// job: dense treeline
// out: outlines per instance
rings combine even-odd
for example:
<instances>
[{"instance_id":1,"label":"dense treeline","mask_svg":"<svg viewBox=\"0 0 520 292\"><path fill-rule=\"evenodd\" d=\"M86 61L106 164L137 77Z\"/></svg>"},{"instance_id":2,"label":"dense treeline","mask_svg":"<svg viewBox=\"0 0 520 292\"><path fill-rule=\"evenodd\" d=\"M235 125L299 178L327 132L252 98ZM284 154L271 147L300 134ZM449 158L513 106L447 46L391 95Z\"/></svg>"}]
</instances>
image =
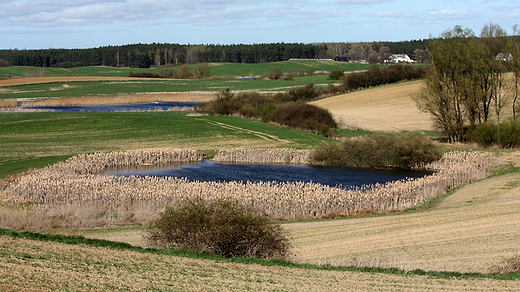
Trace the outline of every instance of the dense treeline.
<instances>
[{"instance_id":1,"label":"dense treeline","mask_svg":"<svg viewBox=\"0 0 520 292\"><path fill-rule=\"evenodd\" d=\"M218 45L186 45L165 43L135 44L84 49L52 49L30 50L0 50L0 57L1 65L49 67L107 66L116 67L147 68L151 66L191 64L209 62L252 63L262 63L288 60L292 58L299 59L332 59L338 56L351 56L353 60L369 60L373 62L379 62L390 53L406 53L411 56L418 49L425 50L425 41L415 41L391 42L356 43L317 43L313 44L291 43Z\"/></svg>"},{"instance_id":2,"label":"dense treeline","mask_svg":"<svg viewBox=\"0 0 520 292\"><path fill-rule=\"evenodd\" d=\"M327 49L326 45L302 44L286 44L282 43L270 44L240 45L191 45L169 44L157 44L139 44L120 46L112 46L88 49L56 49L34 50L0 50L0 58L11 65L20 66L55 67L102 66L139 68L148 68L152 66L191 64L209 62L255 63L260 63L289 60L291 58L311 59L325 57Z\"/></svg>"}]
</instances>

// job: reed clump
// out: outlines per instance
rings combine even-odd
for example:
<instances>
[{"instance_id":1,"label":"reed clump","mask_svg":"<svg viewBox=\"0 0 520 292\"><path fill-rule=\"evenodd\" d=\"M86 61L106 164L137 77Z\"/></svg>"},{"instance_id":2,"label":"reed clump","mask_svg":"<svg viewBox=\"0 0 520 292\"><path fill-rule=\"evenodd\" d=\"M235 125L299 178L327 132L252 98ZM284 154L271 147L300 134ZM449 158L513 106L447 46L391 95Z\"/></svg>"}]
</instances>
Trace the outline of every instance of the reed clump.
<instances>
[{"instance_id":1,"label":"reed clump","mask_svg":"<svg viewBox=\"0 0 520 292\"><path fill-rule=\"evenodd\" d=\"M453 188L486 177L491 169L501 163L490 154L471 152L454 152L445 154L443 158L428 166L439 171L426 177L365 186L349 190L315 183L293 182L210 182L190 181L185 178L167 177L124 177L102 176L96 173L112 167L131 165L197 161L203 159L203 154L195 150L169 149L141 149L124 152L102 153L78 156L20 177L6 187L6 192L12 205L21 202L31 202L30 211L38 213L43 213L53 218L69 218L77 221L92 218L118 220L130 214L138 222L146 224L155 219L160 212L164 211L165 206L174 206L182 200L199 197L209 201L225 199L237 200L256 209L272 218L283 220L317 219L333 212L344 215L354 215L362 211L380 213L414 207ZM280 161L305 161L305 158L287 159L299 151L288 149L285 157L279 154L281 150L266 150L262 153L258 150L235 150L217 157L228 156L227 160L231 162L246 161L239 156L257 152L259 157L250 160L257 162ZM269 154L281 157L277 160L269 158ZM63 226L70 224L64 221Z\"/></svg>"},{"instance_id":2,"label":"reed clump","mask_svg":"<svg viewBox=\"0 0 520 292\"><path fill-rule=\"evenodd\" d=\"M221 163L241 163L264 164L310 164L310 151L308 150L283 149L275 148L270 149L260 148L250 148L246 149L242 148L235 148L237 149L225 150L220 150L213 159L213 161Z\"/></svg>"}]
</instances>

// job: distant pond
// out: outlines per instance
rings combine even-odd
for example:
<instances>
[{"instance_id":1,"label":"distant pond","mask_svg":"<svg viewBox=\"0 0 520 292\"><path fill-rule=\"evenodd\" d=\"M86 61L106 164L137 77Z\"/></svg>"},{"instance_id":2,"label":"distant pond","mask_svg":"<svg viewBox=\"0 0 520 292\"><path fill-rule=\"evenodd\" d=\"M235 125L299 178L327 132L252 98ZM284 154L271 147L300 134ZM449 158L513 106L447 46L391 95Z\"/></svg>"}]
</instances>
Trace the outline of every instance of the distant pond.
<instances>
[{"instance_id":1,"label":"distant pond","mask_svg":"<svg viewBox=\"0 0 520 292\"><path fill-rule=\"evenodd\" d=\"M108 112L117 111L139 111L158 110L162 110L166 111L177 107L180 108L190 108L198 105L198 102L152 102L154 103L134 104L104 105L91 105L69 106L48 106L26 107L18 107L21 109L30 109L51 111L62 112L83 112L104 111Z\"/></svg>"},{"instance_id":2,"label":"distant pond","mask_svg":"<svg viewBox=\"0 0 520 292\"><path fill-rule=\"evenodd\" d=\"M232 181L245 181L258 182L263 181L286 182L311 182L318 183L332 187L339 187L347 189L354 188L378 183L382 183L410 178L419 178L434 173L429 171L412 171L392 169L377 170L367 169L352 169L324 167L301 165L275 165L253 164L238 164L216 163L209 160L205 160L200 162L195 163L172 165L146 166L146 165L114 169L102 173L102 175L125 176L142 176L175 177L179 178L184 177L192 181L219 181L223 182Z\"/></svg>"}]
</instances>

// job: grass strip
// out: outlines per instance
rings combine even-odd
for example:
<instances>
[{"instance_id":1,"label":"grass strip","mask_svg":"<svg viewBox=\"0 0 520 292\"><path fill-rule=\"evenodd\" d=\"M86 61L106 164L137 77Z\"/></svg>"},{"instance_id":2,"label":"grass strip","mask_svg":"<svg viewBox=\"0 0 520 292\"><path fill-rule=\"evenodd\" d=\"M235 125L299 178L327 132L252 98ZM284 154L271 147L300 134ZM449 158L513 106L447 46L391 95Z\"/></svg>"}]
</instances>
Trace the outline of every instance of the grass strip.
<instances>
[{"instance_id":1,"label":"grass strip","mask_svg":"<svg viewBox=\"0 0 520 292\"><path fill-rule=\"evenodd\" d=\"M9 236L13 238L20 238L48 242L54 242L74 245L78 245L82 244L94 247L103 247L118 250L125 250L137 252L193 258L199 259L212 260L218 262L228 262L244 264L255 264L265 266L280 266L290 268L294 268L316 270L378 273L400 275L414 275L429 276L433 278L448 279L467 279L484 278L500 280L520 280L520 273L498 274L466 273L443 271L424 271L420 269L409 271L393 268L366 267L301 264L292 262L287 260L276 259L264 260L266 259L240 257L226 258L222 256L184 249L161 249L145 248L119 242L97 239L84 238L83 236L69 235L45 234L28 231L18 231L0 228L0 236Z\"/></svg>"}]
</instances>

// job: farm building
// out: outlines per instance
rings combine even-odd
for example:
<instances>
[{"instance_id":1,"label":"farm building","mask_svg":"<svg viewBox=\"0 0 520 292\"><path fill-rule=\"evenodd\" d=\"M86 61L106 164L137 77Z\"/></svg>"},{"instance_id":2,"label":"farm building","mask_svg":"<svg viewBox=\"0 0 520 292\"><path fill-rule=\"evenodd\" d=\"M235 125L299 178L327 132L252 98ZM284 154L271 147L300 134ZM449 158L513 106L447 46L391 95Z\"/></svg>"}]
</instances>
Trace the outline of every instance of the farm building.
<instances>
[{"instance_id":1,"label":"farm building","mask_svg":"<svg viewBox=\"0 0 520 292\"><path fill-rule=\"evenodd\" d=\"M337 56L334 59L334 61L336 61L349 62L353 59L349 56Z\"/></svg>"},{"instance_id":2,"label":"farm building","mask_svg":"<svg viewBox=\"0 0 520 292\"><path fill-rule=\"evenodd\" d=\"M407 54L394 54L390 55L388 60L385 60L385 63L410 63L415 62L414 60L410 58Z\"/></svg>"}]
</instances>

